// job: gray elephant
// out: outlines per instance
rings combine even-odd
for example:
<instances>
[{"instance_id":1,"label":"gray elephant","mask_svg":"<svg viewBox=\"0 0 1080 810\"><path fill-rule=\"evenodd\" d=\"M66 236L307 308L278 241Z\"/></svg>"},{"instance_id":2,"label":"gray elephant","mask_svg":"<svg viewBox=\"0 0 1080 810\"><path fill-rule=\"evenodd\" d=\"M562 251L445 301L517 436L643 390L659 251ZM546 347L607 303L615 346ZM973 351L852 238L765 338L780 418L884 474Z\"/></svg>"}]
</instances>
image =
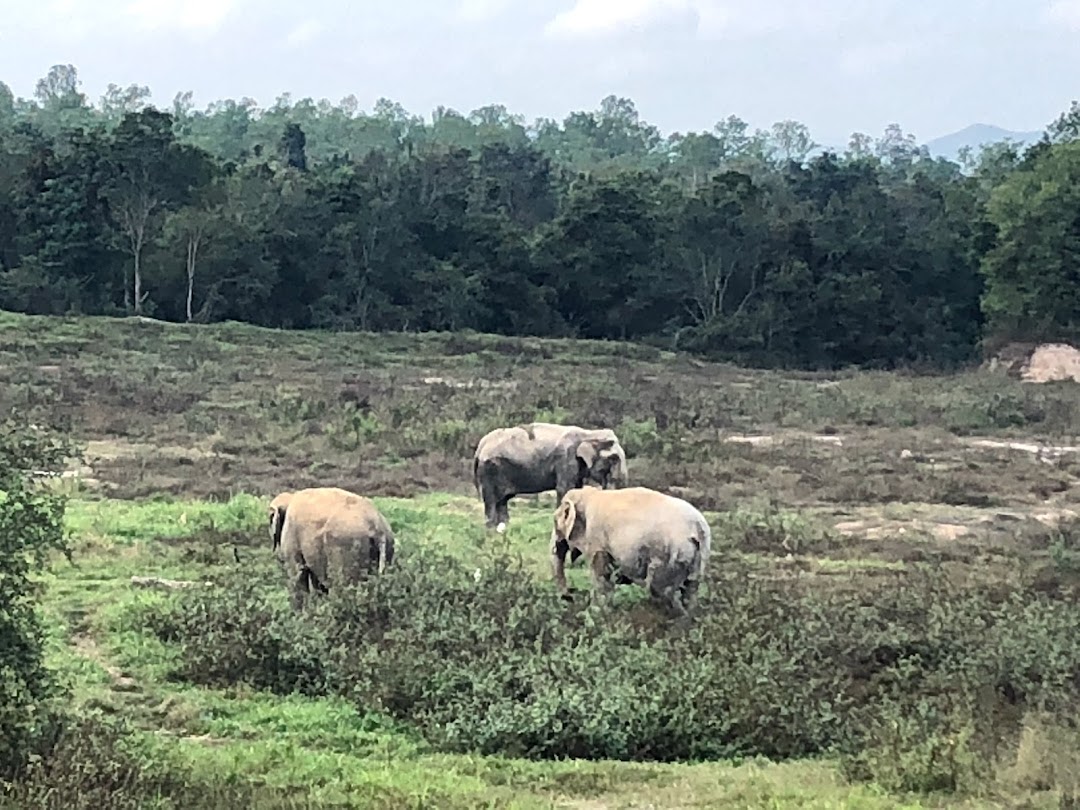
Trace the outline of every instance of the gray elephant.
<instances>
[{"instance_id":1,"label":"gray elephant","mask_svg":"<svg viewBox=\"0 0 1080 810\"><path fill-rule=\"evenodd\" d=\"M590 570L594 594L606 595L613 589L612 574L616 575L616 583L632 583L645 586L653 598L664 600L678 613L685 615L705 574L711 550L711 529L701 512L685 500L643 487L632 487L615 491L587 488L572 490L564 495L555 511L551 541L553 571L557 586L565 597L569 595L565 574L566 553L577 551L583 555Z\"/></svg>"},{"instance_id":2,"label":"gray elephant","mask_svg":"<svg viewBox=\"0 0 1080 810\"><path fill-rule=\"evenodd\" d=\"M526 425L492 430L480 439L474 452L473 467L474 486L484 503L486 526L502 533L509 521L508 501L515 495L540 493L554 489L559 500L568 491L592 482L605 489L626 487L628 479L626 455L615 433L609 429L586 429L579 426L534 422Z\"/></svg>"},{"instance_id":3,"label":"gray elephant","mask_svg":"<svg viewBox=\"0 0 1080 810\"><path fill-rule=\"evenodd\" d=\"M269 509L269 530L275 554L285 571L293 608L300 609L308 593L315 591L326 593L333 584L354 583L375 568L381 575L393 560L395 540L389 523L369 499L340 488L322 487L282 493L272 500Z\"/></svg>"}]
</instances>

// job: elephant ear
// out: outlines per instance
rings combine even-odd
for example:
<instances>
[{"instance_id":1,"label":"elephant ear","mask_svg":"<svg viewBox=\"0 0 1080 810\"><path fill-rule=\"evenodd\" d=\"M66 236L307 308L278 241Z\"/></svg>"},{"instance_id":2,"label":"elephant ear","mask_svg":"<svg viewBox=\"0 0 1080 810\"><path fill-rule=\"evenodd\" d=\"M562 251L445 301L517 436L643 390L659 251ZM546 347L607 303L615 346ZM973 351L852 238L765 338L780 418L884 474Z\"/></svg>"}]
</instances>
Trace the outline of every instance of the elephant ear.
<instances>
[{"instance_id":1,"label":"elephant ear","mask_svg":"<svg viewBox=\"0 0 1080 810\"><path fill-rule=\"evenodd\" d=\"M554 525L556 533L560 538L569 541L575 525L577 517L577 511L572 501L564 499L557 509L554 518Z\"/></svg>"},{"instance_id":2,"label":"elephant ear","mask_svg":"<svg viewBox=\"0 0 1080 810\"><path fill-rule=\"evenodd\" d=\"M586 470L592 469L604 444L593 439L587 439L579 443L576 449L576 456L583 465Z\"/></svg>"},{"instance_id":3,"label":"elephant ear","mask_svg":"<svg viewBox=\"0 0 1080 810\"><path fill-rule=\"evenodd\" d=\"M277 550L281 543L281 534L286 512L285 507L281 506L270 509L270 517L271 531L273 542L273 550Z\"/></svg>"},{"instance_id":4,"label":"elephant ear","mask_svg":"<svg viewBox=\"0 0 1080 810\"><path fill-rule=\"evenodd\" d=\"M282 493L273 499L269 507L268 512L269 527L273 545L273 550L277 550L280 545L283 525L285 518L288 505L291 498L291 493Z\"/></svg>"},{"instance_id":5,"label":"elephant ear","mask_svg":"<svg viewBox=\"0 0 1080 810\"><path fill-rule=\"evenodd\" d=\"M614 446L614 440L610 439L586 439L579 444L576 450L576 456L584 470L592 470L596 462L602 451L610 449Z\"/></svg>"}]
</instances>

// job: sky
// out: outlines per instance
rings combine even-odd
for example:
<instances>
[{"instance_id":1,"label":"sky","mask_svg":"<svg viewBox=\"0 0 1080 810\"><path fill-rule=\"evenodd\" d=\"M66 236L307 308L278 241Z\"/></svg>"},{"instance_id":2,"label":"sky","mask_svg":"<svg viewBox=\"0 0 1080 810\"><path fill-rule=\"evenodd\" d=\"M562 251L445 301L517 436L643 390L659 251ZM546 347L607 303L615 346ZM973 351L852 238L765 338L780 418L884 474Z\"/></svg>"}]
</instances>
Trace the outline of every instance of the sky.
<instances>
[{"instance_id":1,"label":"sky","mask_svg":"<svg viewBox=\"0 0 1080 810\"><path fill-rule=\"evenodd\" d=\"M0 0L0 79L25 98L53 64L75 64L87 94L96 101L109 83L149 85L155 105L167 106L178 91L193 91L197 108L219 99L249 97L268 108L280 94L337 101L352 93L365 111L384 96L427 118L440 105L464 112L498 102L531 121L538 117L563 118L573 110L595 110L607 94L632 98L642 118L666 132L702 130L733 114L762 129L784 118L804 122L820 144L843 145L854 130L878 136L892 122L924 142L974 123L994 124L1012 130L1041 130L1080 95L1080 0L302 0Z\"/></svg>"}]
</instances>

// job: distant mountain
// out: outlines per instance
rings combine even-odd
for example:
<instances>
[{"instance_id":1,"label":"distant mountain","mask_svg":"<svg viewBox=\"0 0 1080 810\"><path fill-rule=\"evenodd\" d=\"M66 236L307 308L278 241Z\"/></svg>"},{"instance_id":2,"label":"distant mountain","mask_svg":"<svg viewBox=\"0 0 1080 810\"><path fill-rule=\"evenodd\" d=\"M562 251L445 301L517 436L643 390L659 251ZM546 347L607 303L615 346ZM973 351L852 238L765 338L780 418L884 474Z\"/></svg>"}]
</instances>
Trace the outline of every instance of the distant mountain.
<instances>
[{"instance_id":1,"label":"distant mountain","mask_svg":"<svg viewBox=\"0 0 1080 810\"><path fill-rule=\"evenodd\" d=\"M970 146L976 155L981 145L998 142L1007 139L1020 143L1025 146L1035 142L1042 136L1042 131L1017 132L986 124L973 124L961 130L932 140L925 144L932 157L943 157L950 160L957 160L959 151L965 146Z\"/></svg>"}]
</instances>

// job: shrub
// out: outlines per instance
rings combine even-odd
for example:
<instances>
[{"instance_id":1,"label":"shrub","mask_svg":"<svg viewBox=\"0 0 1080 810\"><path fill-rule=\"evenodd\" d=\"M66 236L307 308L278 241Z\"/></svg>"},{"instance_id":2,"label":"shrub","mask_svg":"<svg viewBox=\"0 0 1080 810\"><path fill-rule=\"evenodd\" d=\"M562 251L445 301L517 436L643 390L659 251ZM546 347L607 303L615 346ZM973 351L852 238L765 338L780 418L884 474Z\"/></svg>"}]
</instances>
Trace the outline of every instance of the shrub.
<instances>
[{"instance_id":1,"label":"shrub","mask_svg":"<svg viewBox=\"0 0 1080 810\"><path fill-rule=\"evenodd\" d=\"M56 695L53 680L43 663L43 633L36 611L41 588L30 576L45 567L51 550L69 551L63 527L65 497L51 490L40 474L58 473L74 450L66 439L49 431L27 425L14 414L0 424L0 776L12 776L25 764L30 753L42 743L55 719L51 699Z\"/></svg>"},{"instance_id":2,"label":"shrub","mask_svg":"<svg viewBox=\"0 0 1080 810\"><path fill-rule=\"evenodd\" d=\"M179 675L194 683L220 685L244 681L275 692L343 695L365 713L381 714L414 729L438 750L547 758L685 760L756 756L784 759L825 753L844 754L847 770L899 789L956 789L976 784L1016 736L1024 713L1033 709L1066 720L1080 705L1079 605L1029 591L1006 594L957 588L939 574L910 575L855 591L813 592L795 580L754 578L743 564L717 556L693 623L672 622L636 597L638 589L620 589L610 605L590 605L581 595L569 605L513 558L495 555L476 567L421 549L400 560L385 576L336 590L300 616L289 613L284 600L254 598L232 584L217 592L184 591L149 623L160 637L183 647Z\"/></svg>"},{"instance_id":3,"label":"shrub","mask_svg":"<svg viewBox=\"0 0 1080 810\"><path fill-rule=\"evenodd\" d=\"M67 719L46 756L36 759L15 783L0 784L0 810L19 810L30 807L64 808L68 810L124 810L205 808L209 810L243 807L276 808L305 808L313 805L285 791L236 781L157 757L148 744L120 721L87 716Z\"/></svg>"},{"instance_id":4,"label":"shrub","mask_svg":"<svg viewBox=\"0 0 1080 810\"><path fill-rule=\"evenodd\" d=\"M810 521L799 512L785 509L774 499L769 499L759 506L747 508L738 508L722 514L716 531L715 546L726 544L745 552L777 555L822 553L837 545L838 541L829 530Z\"/></svg>"},{"instance_id":5,"label":"shrub","mask_svg":"<svg viewBox=\"0 0 1080 810\"><path fill-rule=\"evenodd\" d=\"M321 694L326 688L320 641L303 620L284 603L273 601L242 586L212 591L203 597L185 602L182 609L157 608L153 605L134 608L146 613L135 621L164 641L180 641L185 650L179 675L192 682L207 685L226 686L241 682L279 693Z\"/></svg>"}]
</instances>

